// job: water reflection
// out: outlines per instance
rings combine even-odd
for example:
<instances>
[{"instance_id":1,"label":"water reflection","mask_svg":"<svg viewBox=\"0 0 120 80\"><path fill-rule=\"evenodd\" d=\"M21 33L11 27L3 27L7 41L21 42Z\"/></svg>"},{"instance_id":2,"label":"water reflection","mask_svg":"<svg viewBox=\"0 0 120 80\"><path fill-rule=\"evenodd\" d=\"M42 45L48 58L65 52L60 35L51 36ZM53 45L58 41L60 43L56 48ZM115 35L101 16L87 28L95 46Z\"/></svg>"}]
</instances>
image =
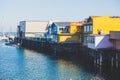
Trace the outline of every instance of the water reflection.
<instances>
[{"instance_id":1,"label":"water reflection","mask_svg":"<svg viewBox=\"0 0 120 80\"><path fill-rule=\"evenodd\" d=\"M62 78L59 80L65 80L63 79L67 80L71 80L69 79L74 80L80 80L78 79L83 80L87 79L90 80L91 78L90 73L87 72L83 69L75 65L70 61L58 60L58 65L59 63L58 67L59 69L58 70L60 74L60 78ZM65 77L66 76L68 77Z\"/></svg>"},{"instance_id":2,"label":"water reflection","mask_svg":"<svg viewBox=\"0 0 120 80\"><path fill-rule=\"evenodd\" d=\"M61 59L53 58L55 57L48 55L43 54L45 53L41 53L30 50L15 47L7 46L0 46L0 80L105 80L104 77L101 77L102 73L103 75L103 70L101 66L94 70L97 72L91 72L87 70L84 66L79 63L77 64L71 61L69 61ZM97 71L98 73L100 69L100 73L98 75ZM86 66L89 67L91 66ZM106 74L108 74L107 72Z\"/></svg>"}]
</instances>

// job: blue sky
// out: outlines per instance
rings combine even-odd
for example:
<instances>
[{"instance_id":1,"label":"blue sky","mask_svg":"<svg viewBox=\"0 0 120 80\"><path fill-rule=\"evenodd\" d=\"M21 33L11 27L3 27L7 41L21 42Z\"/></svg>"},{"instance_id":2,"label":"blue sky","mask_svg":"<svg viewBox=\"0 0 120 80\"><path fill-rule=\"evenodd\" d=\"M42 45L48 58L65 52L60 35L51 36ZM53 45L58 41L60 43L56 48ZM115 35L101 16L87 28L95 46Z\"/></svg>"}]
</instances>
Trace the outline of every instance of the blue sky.
<instances>
[{"instance_id":1,"label":"blue sky","mask_svg":"<svg viewBox=\"0 0 120 80\"><path fill-rule=\"evenodd\" d=\"M19 23L19 21L26 20L35 20L44 21L48 21L52 19L52 20L65 21L78 21L83 20L88 17L90 16L97 15L101 16L103 15L116 16L120 16L120 0L0 0L0 31L16 31L17 26Z\"/></svg>"}]
</instances>

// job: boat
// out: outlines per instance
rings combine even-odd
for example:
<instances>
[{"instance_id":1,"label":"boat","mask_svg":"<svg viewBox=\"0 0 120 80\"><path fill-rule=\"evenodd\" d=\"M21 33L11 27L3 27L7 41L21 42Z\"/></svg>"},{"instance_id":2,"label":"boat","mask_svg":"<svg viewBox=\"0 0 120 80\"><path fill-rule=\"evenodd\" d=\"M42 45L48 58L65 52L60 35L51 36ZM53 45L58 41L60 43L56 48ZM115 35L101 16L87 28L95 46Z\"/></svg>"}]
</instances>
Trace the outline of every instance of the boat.
<instances>
[{"instance_id":1,"label":"boat","mask_svg":"<svg viewBox=\"0 0 120 80\"><path fill-rule=\"evenodd\" d=\"M9 38L5 35L1 35L0 37L0 41L8 42L9 40Z\"/></svg>"},{"instance_id":2,"label":"boat","mask_svg":"<svg viewBox=\"0 0 120 80\"><path fill-rule=\"evenodd\" d=\"M0 41L8 42L9 38L8 40L8 36L7 38L4 34L3 36L0 36Z\"/></svg>"}]
</instances>

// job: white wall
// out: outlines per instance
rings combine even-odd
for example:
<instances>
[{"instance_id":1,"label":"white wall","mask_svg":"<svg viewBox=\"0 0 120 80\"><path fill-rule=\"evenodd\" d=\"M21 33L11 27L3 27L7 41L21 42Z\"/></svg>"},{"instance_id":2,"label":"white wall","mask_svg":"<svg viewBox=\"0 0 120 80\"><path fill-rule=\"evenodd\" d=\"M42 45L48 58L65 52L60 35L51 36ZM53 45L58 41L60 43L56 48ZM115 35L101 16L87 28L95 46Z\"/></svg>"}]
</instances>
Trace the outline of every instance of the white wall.
<instances>
[{"instance_id":1,"label":"white wall","mask_svg":"<svg viewBox=\"0 0 120 80\"><path fill-rule=\"evenodd\" d=\"M95 43L88 43L88 48L96 49L95 48Z\"/></svg>"},{"instance_id":2,"label":"white wall","mask_svg":"<svg viewBox=\"0 0 120 80\"><path fill-rule=\"evenodd\" d=\"M95 48L95 43L88 42L88 48L96 49ZM90 37L90 39L94 39L95 42L95 36L90 36L89 38L88 36L88 40Z\"/></svg>"},{"instance_id":3,"label":"white wall","mask_svg":"<svg viewBox=\"0 0 120 80\"><path fill-rule=\"evenodd\" d=\"M102 36L97 36L95 39L96 43L95 41L95 47L98 48L106 48L113 47L113 45L111 41L109 39L109 35L104 35Z\"/></svg>"},{"instance_id":4,"label":"white wall","mask_svg":"<svg viewBox=\"0 0 120 80\"><path fill-rule=\"evenodd\" d=\"M46 21L22 21L18 24L20 24L21 30L23 33L23 37L21 38L30 37L35 37L36 35L36 33L41 33L39 34L47 32L46 31L47 25L48 27L48 22Z\"/></svg>"},{"instance_id":5,"label":"white wall","mask_svg":"<svg viewBox=\"0 0 120 80\"><path fill-rule=\"evenodd\" d=\"M48 24L48 22L40 22L30 21L32 22L28 21L30 22L26 22L26 32L46 32L46 28Z\"/></svg>"},{"instance_id":6,"label":"white wall","mask_svg":"<svg viewBox=\"0 0 120 80\"><path fill-rule=\"evenodd\" d=\"M105 36L96 36L95 39L95 46L97 49L98 44L99 46L101 42L104 42L102 41L104 37ZM101 46L102 46L102 45L101 44Z\"/></svg>"},{"instance_id":7,"label":"white wall","mask_svg":"<svg viewBox=\"0 0 120 80\"><path fill-rule=\"evenodd\" d=\"M111 41L109 39L109 35L98 35L96 36L90 37L95 39L95 43L89 43L88 41L88 47L94 49L106 48L113 47L113 45Z\"/></svg>"},{"instance_id":8,"label":"white wall","mask_svg":"<svg viewBox=\"0 0 120 80\"><path fill-rule=\"evenodd\" d=\"M30 33L32 34L27 34L26 32L25 36L28 37L35 37L35 34Z\"/></svg>"}]
</instances>

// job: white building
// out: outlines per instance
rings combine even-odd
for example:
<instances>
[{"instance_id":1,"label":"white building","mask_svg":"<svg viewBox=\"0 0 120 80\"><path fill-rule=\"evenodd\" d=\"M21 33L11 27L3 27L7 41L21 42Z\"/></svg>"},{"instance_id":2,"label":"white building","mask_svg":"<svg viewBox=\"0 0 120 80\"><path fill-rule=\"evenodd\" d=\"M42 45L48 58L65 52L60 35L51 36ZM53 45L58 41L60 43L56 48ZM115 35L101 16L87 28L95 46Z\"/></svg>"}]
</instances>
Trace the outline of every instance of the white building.
<instances>
[{"instance_id":1,"label":"white building","mask_svg":"<svg viewBox=\"0 0 120 80\"><path fill-rule=\"evenodd\" d=\"M19 22L18 31L18 37L22 38L33 37L43 37L43 36L46 31L46 29L49 23L48 21L21 21Z\"/></svg>"},{"instance_id":2,"label":"white building","mask_svg":"<svg viewBox=\"0 0 120 80\"><path fill-rule=\"evenodd\" d=\"M97 49L108 48L113 47L113 45L109 38L109 35L91 35L87 37L88 44L88 48Z\"/></svg>"}]
</instances>

